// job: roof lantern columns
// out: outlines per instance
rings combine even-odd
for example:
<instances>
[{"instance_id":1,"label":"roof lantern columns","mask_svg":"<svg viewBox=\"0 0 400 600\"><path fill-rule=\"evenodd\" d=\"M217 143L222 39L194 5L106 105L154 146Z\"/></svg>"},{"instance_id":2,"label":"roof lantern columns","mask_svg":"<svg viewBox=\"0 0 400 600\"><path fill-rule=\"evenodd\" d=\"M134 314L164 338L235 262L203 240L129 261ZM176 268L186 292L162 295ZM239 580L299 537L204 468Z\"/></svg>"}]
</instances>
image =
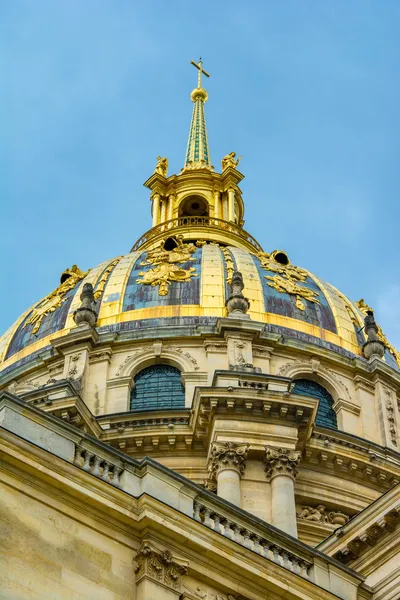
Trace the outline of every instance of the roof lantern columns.
<instances>
[{"instance_id":1,"label":"roof lantern columns","mask_svg":"<svg viewBox=\"0 0 400 600\"><path fill-rule=\"evenodd\" d=\"M160 194L156 192L152 194L152 226L154 227L158 225L160 221Z\"/></svg>"},{"instance_id":2,"label":"roof lantern columns","mask_svg":"<svg viewBox=\"0 0 400 600\"><path fill-rule=\"evenodd\" d=\"M266 475L271 484L271 512L272 524L276 527L297 538L297 527L294 482L301 456L301 452L285 448L279 448L271 446L265 446L265 453Z\"/></svg>"}]
</instances>

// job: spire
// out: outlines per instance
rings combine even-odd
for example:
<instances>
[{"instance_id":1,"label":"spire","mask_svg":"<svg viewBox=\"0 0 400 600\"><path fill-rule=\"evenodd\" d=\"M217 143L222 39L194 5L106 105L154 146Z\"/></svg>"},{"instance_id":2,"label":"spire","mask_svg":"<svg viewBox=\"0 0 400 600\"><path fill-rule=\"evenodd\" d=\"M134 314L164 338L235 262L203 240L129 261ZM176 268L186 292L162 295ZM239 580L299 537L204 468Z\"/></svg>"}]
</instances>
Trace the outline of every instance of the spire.
<instances>
[{"instance_id":1,"label":"spire","mask_svg":"<svg viewBox=\"0 0 400 600\"><path fill-rule=\"evenodd\" d=\"M198 64L191 60L191 64L195 66L198 70L198 84L191 94L191 99L194 104L191 124L186 154L184 169L189 168L199 168L204 167L212 169L208 145L208 140L204 110L204 103L208 100L208 95L206 91L202 86L202 75L210 76L202 67L202 61L200 57Z\"/></svg>"}]
</instances>

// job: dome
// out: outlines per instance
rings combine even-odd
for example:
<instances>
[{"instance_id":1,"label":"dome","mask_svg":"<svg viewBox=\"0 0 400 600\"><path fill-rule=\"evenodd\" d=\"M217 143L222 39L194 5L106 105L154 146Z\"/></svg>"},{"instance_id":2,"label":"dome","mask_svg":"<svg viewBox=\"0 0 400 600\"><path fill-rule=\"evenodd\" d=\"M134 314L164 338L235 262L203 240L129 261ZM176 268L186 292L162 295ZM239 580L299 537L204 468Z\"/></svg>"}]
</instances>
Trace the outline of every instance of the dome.
<instances>
[{"instance_id":1,"label":"dome","mask_svg":"<svg viewBox=\"0 0 400 600\"><path fill-rule=\"evenodd\" d=\"M60 285L46 297L25 312L0 340L0 365L3 372L35 358L51 346L51 341L66 334L75 326L73 314L80 304L80 295L85 282L93 285L98 310L97 331L123 334L129 338L129 332L140 330L143 337L166 336L180 328L183 334L215 325L218 317L226 316L225 302L229 294L229 285L234 269L242 273L245 287L243 292L250 302L249 314L252 319L265 324L265 330L286 339L300 340L308 344L317 345L347 357L360 356L365 339L362 329L364 315L359 306L351 302L333 286L323 281L305 269L292 265L284 252L278 251L269 254L214 242L184 242L179 238L170 237L150 251L138 250L102 263L84 274L76 265L62 273ZM398 368L395 358L386 350L385 360L392 368Z\"/></svg>"}]
</instances>

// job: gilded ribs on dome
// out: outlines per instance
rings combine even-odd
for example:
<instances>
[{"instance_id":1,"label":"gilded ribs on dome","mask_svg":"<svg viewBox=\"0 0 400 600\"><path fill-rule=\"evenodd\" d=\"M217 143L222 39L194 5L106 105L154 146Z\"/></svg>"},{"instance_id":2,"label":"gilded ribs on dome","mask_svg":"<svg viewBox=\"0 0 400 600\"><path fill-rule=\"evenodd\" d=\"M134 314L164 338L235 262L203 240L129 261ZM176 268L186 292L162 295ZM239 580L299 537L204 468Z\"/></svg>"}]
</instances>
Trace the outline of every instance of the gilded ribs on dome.
<instances>
[{"instance_id":1,"label":"gilded ribs on dome","mask_svg":"<svg viewBox=\"0 0 400 600\"><path fill-rule=\"evenodd\" d=\"M75 285L87 275L89 271L83 272L77 265L73 265L71 269L67 269L63 272L60 285L36 306L29 317L24 323L23 328L24 328L28 325L33 325L32 333L34 334L38 332L41 326L44 317L58 309L67 299L66 294L75 287Z\"/></svg>"}]
</instances>

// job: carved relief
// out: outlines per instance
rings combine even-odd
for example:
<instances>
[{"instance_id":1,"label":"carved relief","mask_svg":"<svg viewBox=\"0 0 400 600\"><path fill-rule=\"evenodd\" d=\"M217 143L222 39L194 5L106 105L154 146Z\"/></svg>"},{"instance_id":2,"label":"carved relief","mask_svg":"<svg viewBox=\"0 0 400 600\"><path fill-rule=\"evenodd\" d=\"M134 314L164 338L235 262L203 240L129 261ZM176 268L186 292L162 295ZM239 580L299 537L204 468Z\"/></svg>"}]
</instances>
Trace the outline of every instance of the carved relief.
<instances>
[{"instance_id":1,"label":"carved relief","mask_svg":"<svg viewBox=\"0 0 400 600\"><path fill-rule=\"evenodd\" d=\"M227 351L227 343L225 342L204 342L204 346L206 353L226 353Z\"/></svg>"},{"instance_id":2,"label":"carved relief","mask_svg":"<svg viewBox=\"0 0 400 600\"><path fill-rule=\"evenodd\" d=\"M174 590L180 591L181 579L182 575L187 574L188 566L189 562L178 559L172 555L171 551L165 550L161 550L152 545L148 542L144 542L141 547L135 558L136 564L135 572L137 585L145 576L157 582L161 583Z\"/></svg>"},{"instance_id":3,"label":"carved relief","mask_svg":"<svg viewBox=\"0 0 400 600\"><path fill-rule=\"evenodd\" d=\"M301 452L285 448L281 448L266 446L265 449L265 458L266 468L265 468L267 479L270 480L275 476L284 475L290 476L294 479L297 475L297 468L299 464L301 456Z\"/></svg>"},{"instance_id":4,"label":"carved relief","mask_svg":"<svg viewBox=\"0 0 400 600\"><path fill-rule=\"evenodd\" d=\"M233 442L222 442L224 443L215 442L212 447L208 465L208 470L210 474L210 479L215 480L218 473L219 472L224 469L230 469L237 470L242 476L245 470L247 454L249 448L249 444L241 444Z\"/></svg>"},{"instance_id":5,"label":"carved relief","mask_svg":"<svg viewBox=\"0 0 400 600\"><path fill-rule=\"evenodd\" d=\"M330 511L323 505L318 505L317 507L303 506L297 514L298 518L313 522L326 523L342 526L348 521L350 517L344 513L340 511Z\"/></svg>"},{"instance_id":6,"label":"carved relief","mask_svg":"<svg viewBox=\"0 0 400 600\"><path fill-rule=\"evenodd\" d=\"M33 325L32 333L34 334L38 332L41 326L43 320L46 316L55 311L67 300L66 294L75 287L75 285L87 275L89 271L83 272L76 265L72 265L71 269L66 269L61 276L62 283L35 307L23 326L24 328L29 324Z\"/></svg>"},{"instance_id":7,"label":"carved relief","mask_svg":"<svg viewBox=\"0 0 400 600\"><path fill-rule=\"evenodd\" d=\"M168 294L168 287L173 281L180 282L190 281L192 276L197 276L195 268L183 269L179 267L176 263L189 261L195 259L191 255L196 249L195 244L184 244L182 238L177 238L178 246L172 250L168 251L164 249L164 241L162 241L158 247L149 253L146 260L140 263L141 266L154 265L154 268L147 271L140 271L139 274L142 278L136 280L137 283L145 285L159 286L159 295L163 296Z\"/></svg>"},{"instance_id":8,"label":"carved relief","mask_svg":"<svg viewBox=\"0 0 400 600\"><path fill-rule=\"evenodd\" d=\"M396 446L398 445L397 438L397 432L396 425L394 404L392 396L392 391L385 387L386 402L385 400L386 407L387 421L388 421L390 437L392 444Z\"/></svg>"},{"instance_id":9,"label":"carved relief","mask_svg":"<svg viewBox=\"0 0 400 600\"><path fill-rule=\"evenodd\" d=\"M194 366L194 370L199 370L199 367L197 361L189 352L185 351L181 348L177 347L171 347L172 350L174 350L179 353L182 354L188 358L193 365Z\"/></svg>"},{"instance_id":10,"label":"carved relief","mask_svg":"<svg viewBox=\"0 0 400 600\"><path fill-rule=\"evenodd\" d=\"M305 310L305 306L302 300L303 298L313 303L320 303L318 299L319 294L317 291L301 286L298 282L304 283L308 276L307 271L301 268L290 264L284 265L277 262L268 253L260 252L255 255L259 258L262 267L277 274L273 276L264 276L268 281L268 285L281 293L285 293L296 296L296 307L301 310Z\"/></svg>"}]
</instances>

